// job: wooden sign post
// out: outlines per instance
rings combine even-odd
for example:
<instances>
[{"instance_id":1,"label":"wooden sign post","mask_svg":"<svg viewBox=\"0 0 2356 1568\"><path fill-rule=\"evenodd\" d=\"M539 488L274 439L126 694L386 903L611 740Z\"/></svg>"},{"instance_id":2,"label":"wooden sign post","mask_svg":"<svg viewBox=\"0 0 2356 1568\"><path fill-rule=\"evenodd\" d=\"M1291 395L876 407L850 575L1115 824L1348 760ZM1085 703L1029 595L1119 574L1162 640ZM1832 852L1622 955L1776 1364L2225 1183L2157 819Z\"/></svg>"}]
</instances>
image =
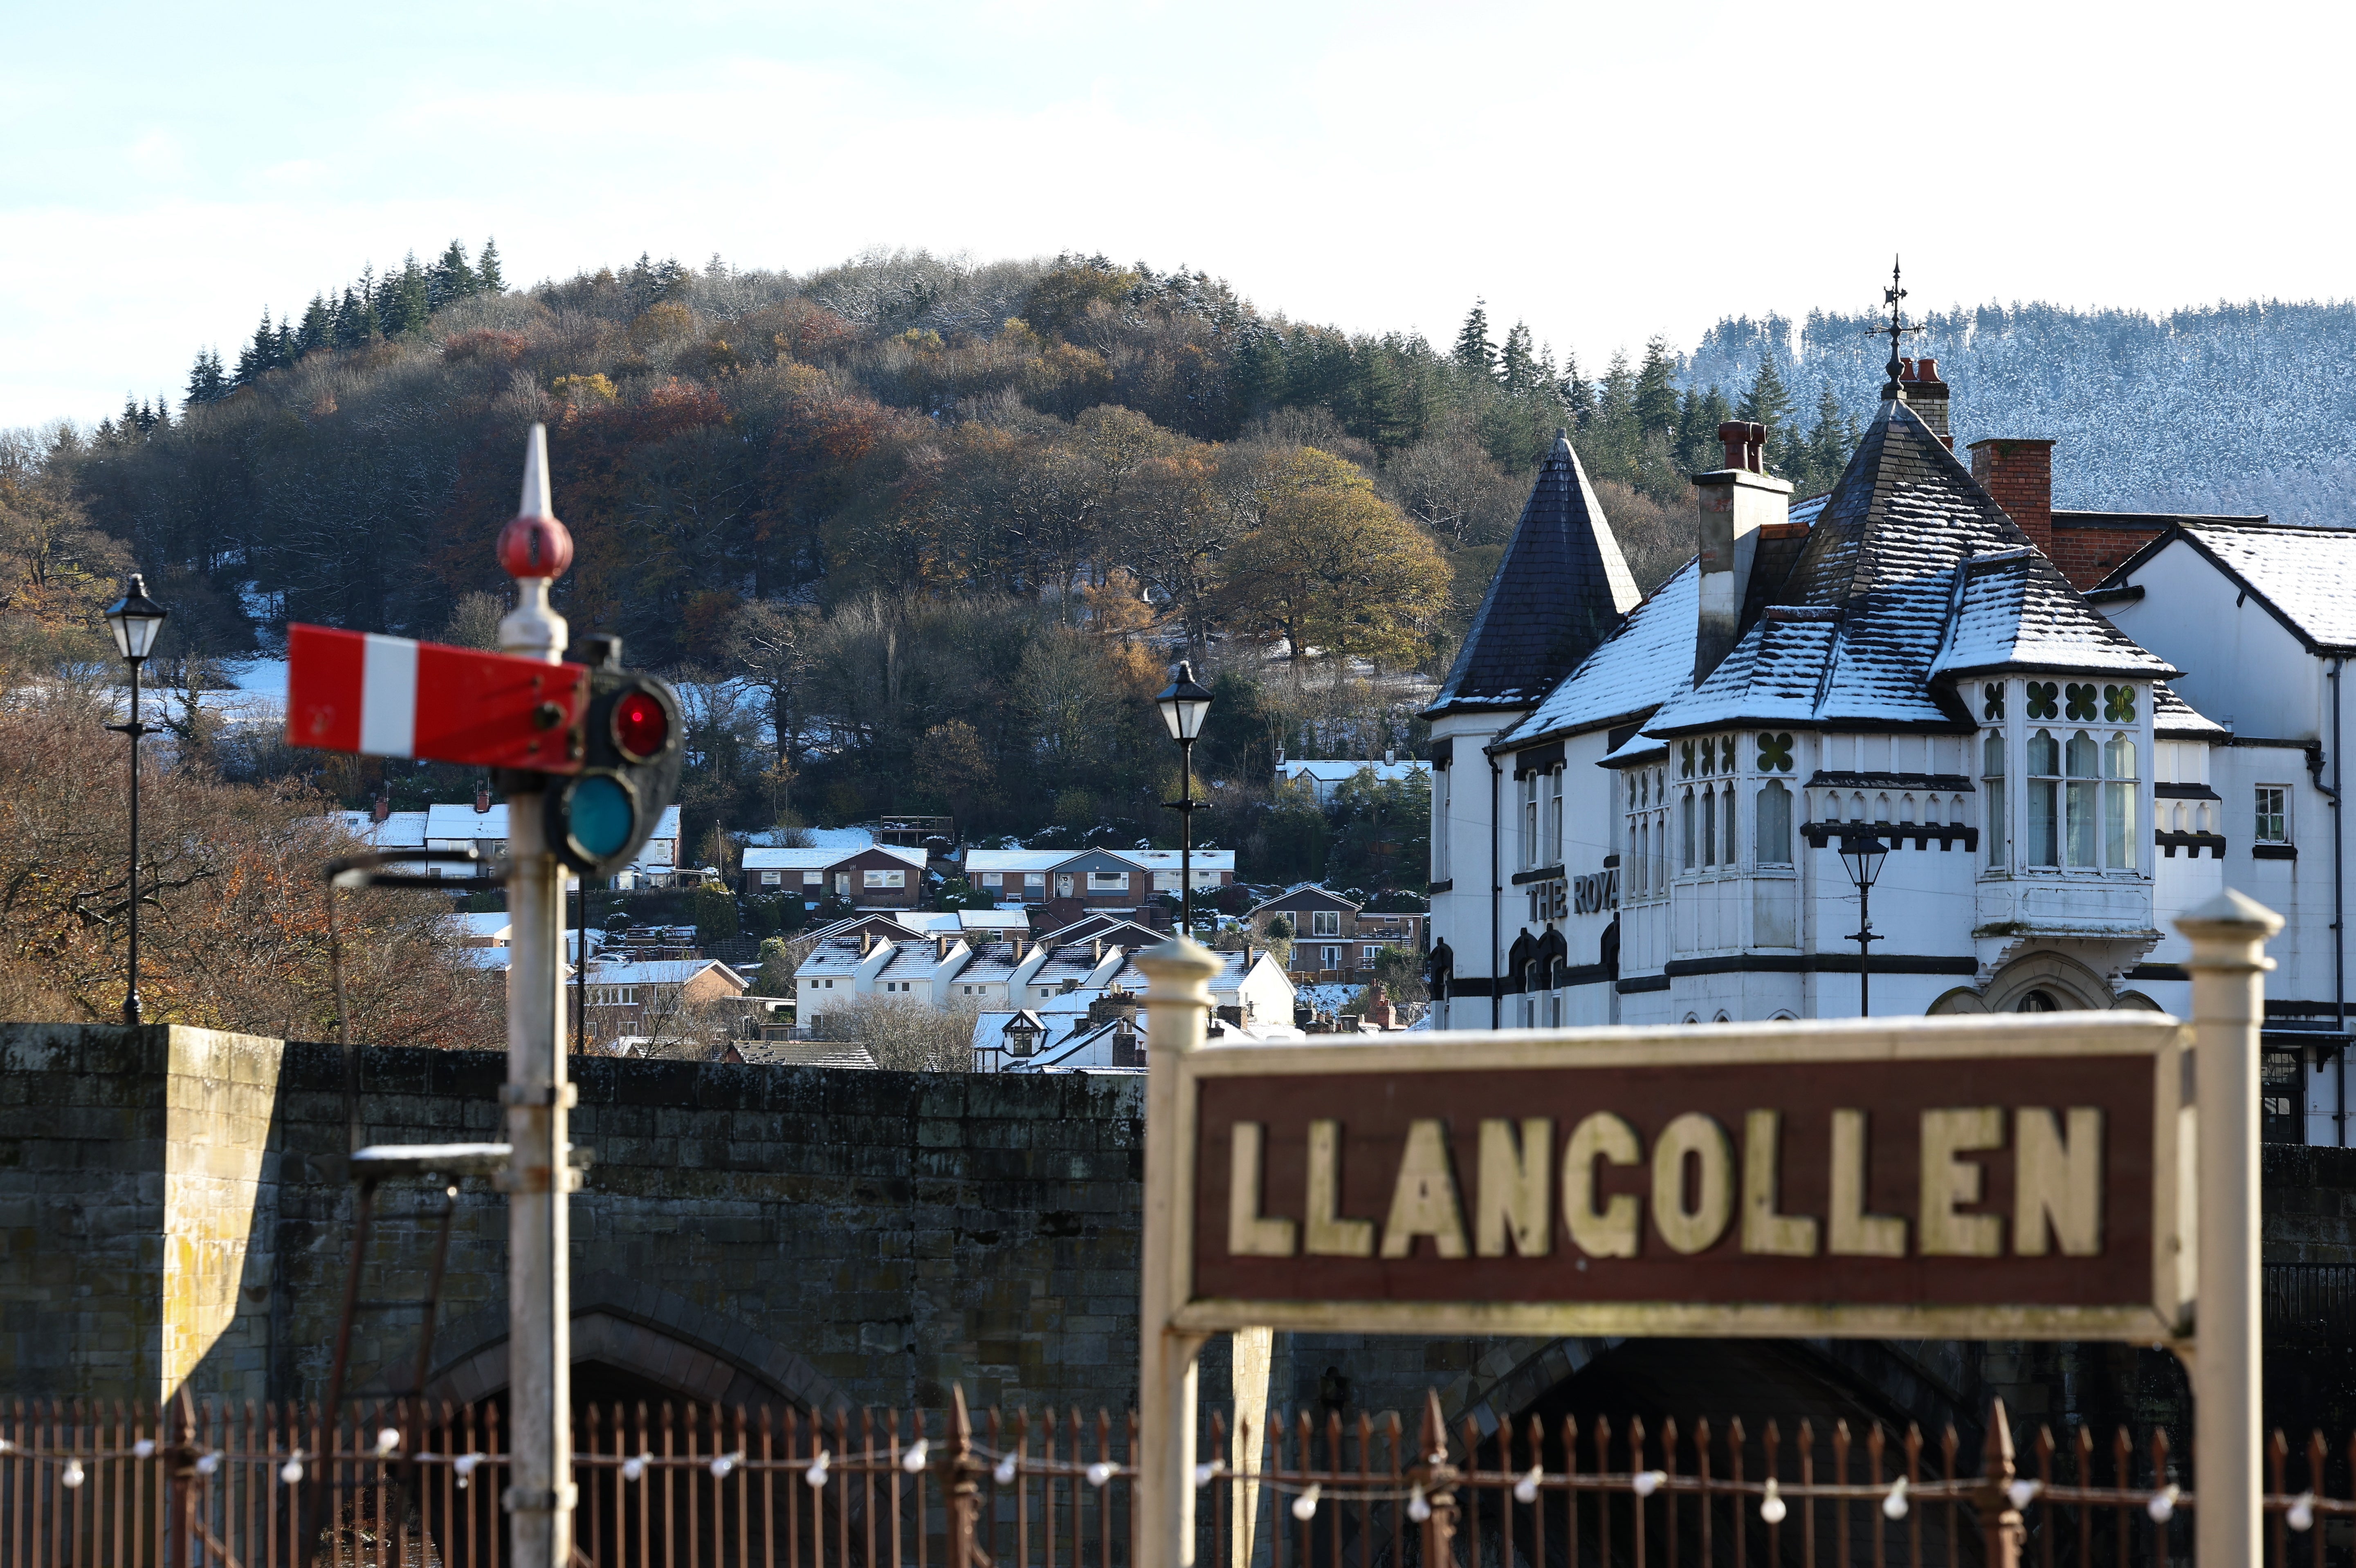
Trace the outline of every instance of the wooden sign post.
<instances>
[{"instance_id":1,"label":"wooden sign post","mask_svg":"<svg viewBox=\"0 0 2356 1568\"><path fill-rule=\"evenodd\" d=\"M2199 1535L2205 1562L2256 1560L2256 1093L2260 945L2280 921L2230 892L2190 916L2196 1022L2133 1011L1670 1028L1495 1031L1204 1049L1203 951L1182 938L1140 959L1152 978L1141 1376L1147 1562L1183 1568L1193 1563L1194 1355L1207 1334L1258 1327L1324 1333L2112 1339L2190 1349L2198 1305Z\"/></svg>"}]
</instances>

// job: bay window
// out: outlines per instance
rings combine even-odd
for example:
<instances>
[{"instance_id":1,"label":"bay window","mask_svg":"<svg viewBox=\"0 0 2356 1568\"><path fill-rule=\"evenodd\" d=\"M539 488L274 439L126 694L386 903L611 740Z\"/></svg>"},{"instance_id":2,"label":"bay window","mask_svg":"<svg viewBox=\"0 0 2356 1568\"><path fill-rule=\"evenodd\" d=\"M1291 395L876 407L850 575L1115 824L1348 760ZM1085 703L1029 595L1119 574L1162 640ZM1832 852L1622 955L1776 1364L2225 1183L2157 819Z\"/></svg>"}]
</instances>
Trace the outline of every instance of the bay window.
<instances>
[{"instance_id":1,"label":"bay window","mask_svg":"<svg viewBox=\"0 0 2356 1568\"><path fill-rule=\"evenodd\" d=\"M1982 786L1985 797L1983 827L1988 868L2002 869L2007 863L2006 846L2009 825L2006 808L2006 747L2003 733L1992 731L1984 738Z\"/></svg>"},{"instance_id":2,"label":"bay window","mask_svg":"<svg viewBox=\"0 0 2356 1568\"><path fill-rule=\"evenodd\" d=\"M2060 865L2061 745L2050 730L2040 729L2031 733L2026 746L2027 808L2025 863L2030 866L2050 867Z\"/></svg>"}]
</instances>

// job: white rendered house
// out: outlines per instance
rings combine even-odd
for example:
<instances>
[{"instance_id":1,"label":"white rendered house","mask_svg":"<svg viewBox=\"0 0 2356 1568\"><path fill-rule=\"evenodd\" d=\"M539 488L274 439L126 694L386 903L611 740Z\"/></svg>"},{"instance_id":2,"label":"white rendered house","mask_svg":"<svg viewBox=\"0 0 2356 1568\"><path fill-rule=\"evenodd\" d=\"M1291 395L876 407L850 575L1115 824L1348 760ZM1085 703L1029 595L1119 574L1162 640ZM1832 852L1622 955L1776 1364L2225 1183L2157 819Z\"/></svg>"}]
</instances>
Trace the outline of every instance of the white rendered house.
<instances>
[{"instance_id":1,"label":"white rendered house","mask_svg":"<svg viewBox=\"0 0 2356 1568\"><path fill-rule=\"evenodd\" d=\"M1794 508L1786 484L1762 472L1759 426L1726 425L1726 466L1695 477L1697 555L1642 603L1622 601L1619 550L1566 442L1558 443L1431 716L1435 738L1433 974L1437 1028L1855 1017L1860 1007L1859 896L1838 855L1843 839L1869 832L1889 849L1871 895L1870 1011L1888 1014L2186 1006L2188 989L2167 918L2221 886L2225 868L2208 791L2211 750L2227 737L2169 688L2196 655L2153 653L2088 603L1950 450L1944 398L1918 411L1896 379L1831 495Z\"/></svg>"}]
</instances>

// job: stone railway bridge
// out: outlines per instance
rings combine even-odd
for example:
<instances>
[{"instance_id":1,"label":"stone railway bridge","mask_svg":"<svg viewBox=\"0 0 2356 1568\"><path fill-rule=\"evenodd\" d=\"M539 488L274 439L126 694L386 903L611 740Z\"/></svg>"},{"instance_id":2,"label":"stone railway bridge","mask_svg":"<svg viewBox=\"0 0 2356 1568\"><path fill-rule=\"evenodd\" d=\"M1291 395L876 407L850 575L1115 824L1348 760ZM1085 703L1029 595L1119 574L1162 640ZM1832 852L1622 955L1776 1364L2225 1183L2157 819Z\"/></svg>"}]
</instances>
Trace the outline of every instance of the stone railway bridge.
<instances>
[{"instance_id":1,"label":"stone railway bridge","mask_svg":"<svg viewBox=\"0 0 2356 1568\"><path fill-rule=\"evenodd\" d=\"M592 1162L573 1207L575 1395L593 1399L941 1407L957 1382L977 1406L1121 1408L1134 1401L1142 1079L926 1074L579 1059L573 1137ZM352 1213L342 1057L336 1047L173 1027L0 1025L0 1394L280 1400L321 1394L348 1264ZM1560 1414L1767 1416L1958 1424L1971 1444L1990 1395L2021 1414L2109 1423L2181 1420L2186 1385L2173 1357L2128 1346L1935 1342L1420 1339L1277 1335L1265 1396L1278 1409L1412 1410L1428 1386L1482 1427ZM2356 1151L2269 1148L2266 1169L2269 1419L2346 1432L2356 1419ZM496 1399L505 1391L505 1203L480 1179L462 1184L428 1395ZM489 1054L369 1048L360 1051L360 1118L369 1142L495 1141L504 1059ZM382 1188L361 1293L374 1299L422 1296L441 1190L411 1182ZM416 1315L378 1312L361 1318L353 1360L361 1391L405 1391L414 1366ZM1205 1355L1204 1398L1224 1406L1234 1397L1225 1341Z\"/></svg>"}]
</instances>

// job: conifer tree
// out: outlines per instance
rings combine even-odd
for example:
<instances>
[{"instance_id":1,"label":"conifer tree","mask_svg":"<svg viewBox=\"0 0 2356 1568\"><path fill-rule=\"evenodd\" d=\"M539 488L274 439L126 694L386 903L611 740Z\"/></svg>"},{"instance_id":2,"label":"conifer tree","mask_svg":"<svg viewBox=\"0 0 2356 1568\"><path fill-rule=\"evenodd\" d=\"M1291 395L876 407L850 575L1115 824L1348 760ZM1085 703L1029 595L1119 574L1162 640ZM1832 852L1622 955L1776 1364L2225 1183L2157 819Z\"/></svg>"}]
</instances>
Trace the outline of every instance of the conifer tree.
<instances>
[{"instance_id":1,"label":"conifer tree","mask_svg":"<svg viewBox=\"0 0 2356 1568\"><path fill-rule=\"evenodd\" d=\"M428 289L430 303L435 308L451 302L469 297L478 291L478 279L469 264L464 243L455 238L428 272Z\"/></svg>"},{"instance_id":2,"label":"conifer tree","mask_svg":"<svg viewBox=\"0 0 2356 1568\"><path fill-rule=\"evenodd\" d=\"M1497 378L1509 395L1519 396L1536 389L1540 383L1532 334L1526 323L1517 321L1509 331L1498 358Z\"/></svg>"},{"instance_id":3,"label":"conifer tree","mask_svg":"<svg viewBox=\"0 0 2356 1568\"><path fill-rule=\"evenodd\" d=\"M378 331L379 326L373 307L357 288L347 286L336 309L332 341L335 347L344 349L364 347Z\"/></svg>"},{"instance_id":4,"label":"conifer tree","mask_svg":"<svg viewBox=\"0 0 2356 1568\"><path fill-rule=\"evenodd\" d=\"M273 368L293 366L299 357L299 350L291 318L280 321L274 340L273 356Z\"/></svg>"},{"instance_id":5,"label":"conifer tree","mask_svg":"<svg viewBox=\"0 0 2356 1568\"><path fill-rule=\"evenodd\" d=\"M503 293L505 285L494 238L487 238L476 271L477 279L481 292L494 294Z\"/></svg>"},{"instance_id":6,"label":"conifer tree","mask_svg":"<svg viewBox=\"0 0 2356 1568\"><path fill-rule=\"evenodd\" d=\"M315 293L305 311L296 336L295 347L298 357L314 350L333 347L336 336L336 311L324 295Z\"/></svg>"},{"instance_id":7,"label":"conifer tree","mask_svg":"<svg viewBox=\"0 0 2356 1568\"><path fill-rule=\"evenodd\" d=\"M1595 389L1582 376L1573 350L1567 349L1558 384L1559 393L1572 428L1584 430L1592 422L1595 411Z\"/></svg>"},{"instance_id":8,"label":"conifer tree","mask_svg":"<svg viewBox=\"0 0 2356 1568\"><path fill-rule=\"evenodd\" d=\"M1672 432L1677 426L1678 400L1673 379L1675 366L1666 339L1657 335L1647 342L1643 365L1635 379L1631 407L1640 435L1646 437Z\"/></svg>"},{"instance_id":9,"label":"conifer tree","mask_svg":"<svg viewBox=\"0 0 2356 1568\"><path fill-rule=\"evenodd\" d=\"M198 351L189 376L186 402L190 407L217 401L228 392L229 385L219 353L210 348Z\"/></svg>"},{"instance_id":10,"label":"conifer tree","mask_svg":"<svg viewBox=\"0 0 2356 1568\"><path fill-rule=\"evenodd\" d=\"M1772 353L1762 356L1759 371L1737 408L1738 418L1763 425L1767 432L1764 456L1777 473L1784 471L1791 457L1784 448L1792 416L1791 400L1775 365Z\"/></svg>"},{"instance_id":11,"label":"conifer tree","mask_svg":"<svg viewBox=\"0 0 2356 1568\"><path fill-rule=\"evenodd\" d=\"M254 336L241 351L235 374L235 385L241 387L252 384L274 367L276 352L276 336L266 307Z\"/></svg>"},{"instance_id":12,"label":"conifer tree","mask_svg":"<svg viewBox=\"0 0 2356 1568\"><path fill-rule=\"evenodd\" d=\"M1484 300L1476 298L1476 304L1468 314L1454 344L1452 357L1460 368L1486 380L1494 380L1497 369L1497 347L1490 337Z\"/></svg>"}]
</instances>

